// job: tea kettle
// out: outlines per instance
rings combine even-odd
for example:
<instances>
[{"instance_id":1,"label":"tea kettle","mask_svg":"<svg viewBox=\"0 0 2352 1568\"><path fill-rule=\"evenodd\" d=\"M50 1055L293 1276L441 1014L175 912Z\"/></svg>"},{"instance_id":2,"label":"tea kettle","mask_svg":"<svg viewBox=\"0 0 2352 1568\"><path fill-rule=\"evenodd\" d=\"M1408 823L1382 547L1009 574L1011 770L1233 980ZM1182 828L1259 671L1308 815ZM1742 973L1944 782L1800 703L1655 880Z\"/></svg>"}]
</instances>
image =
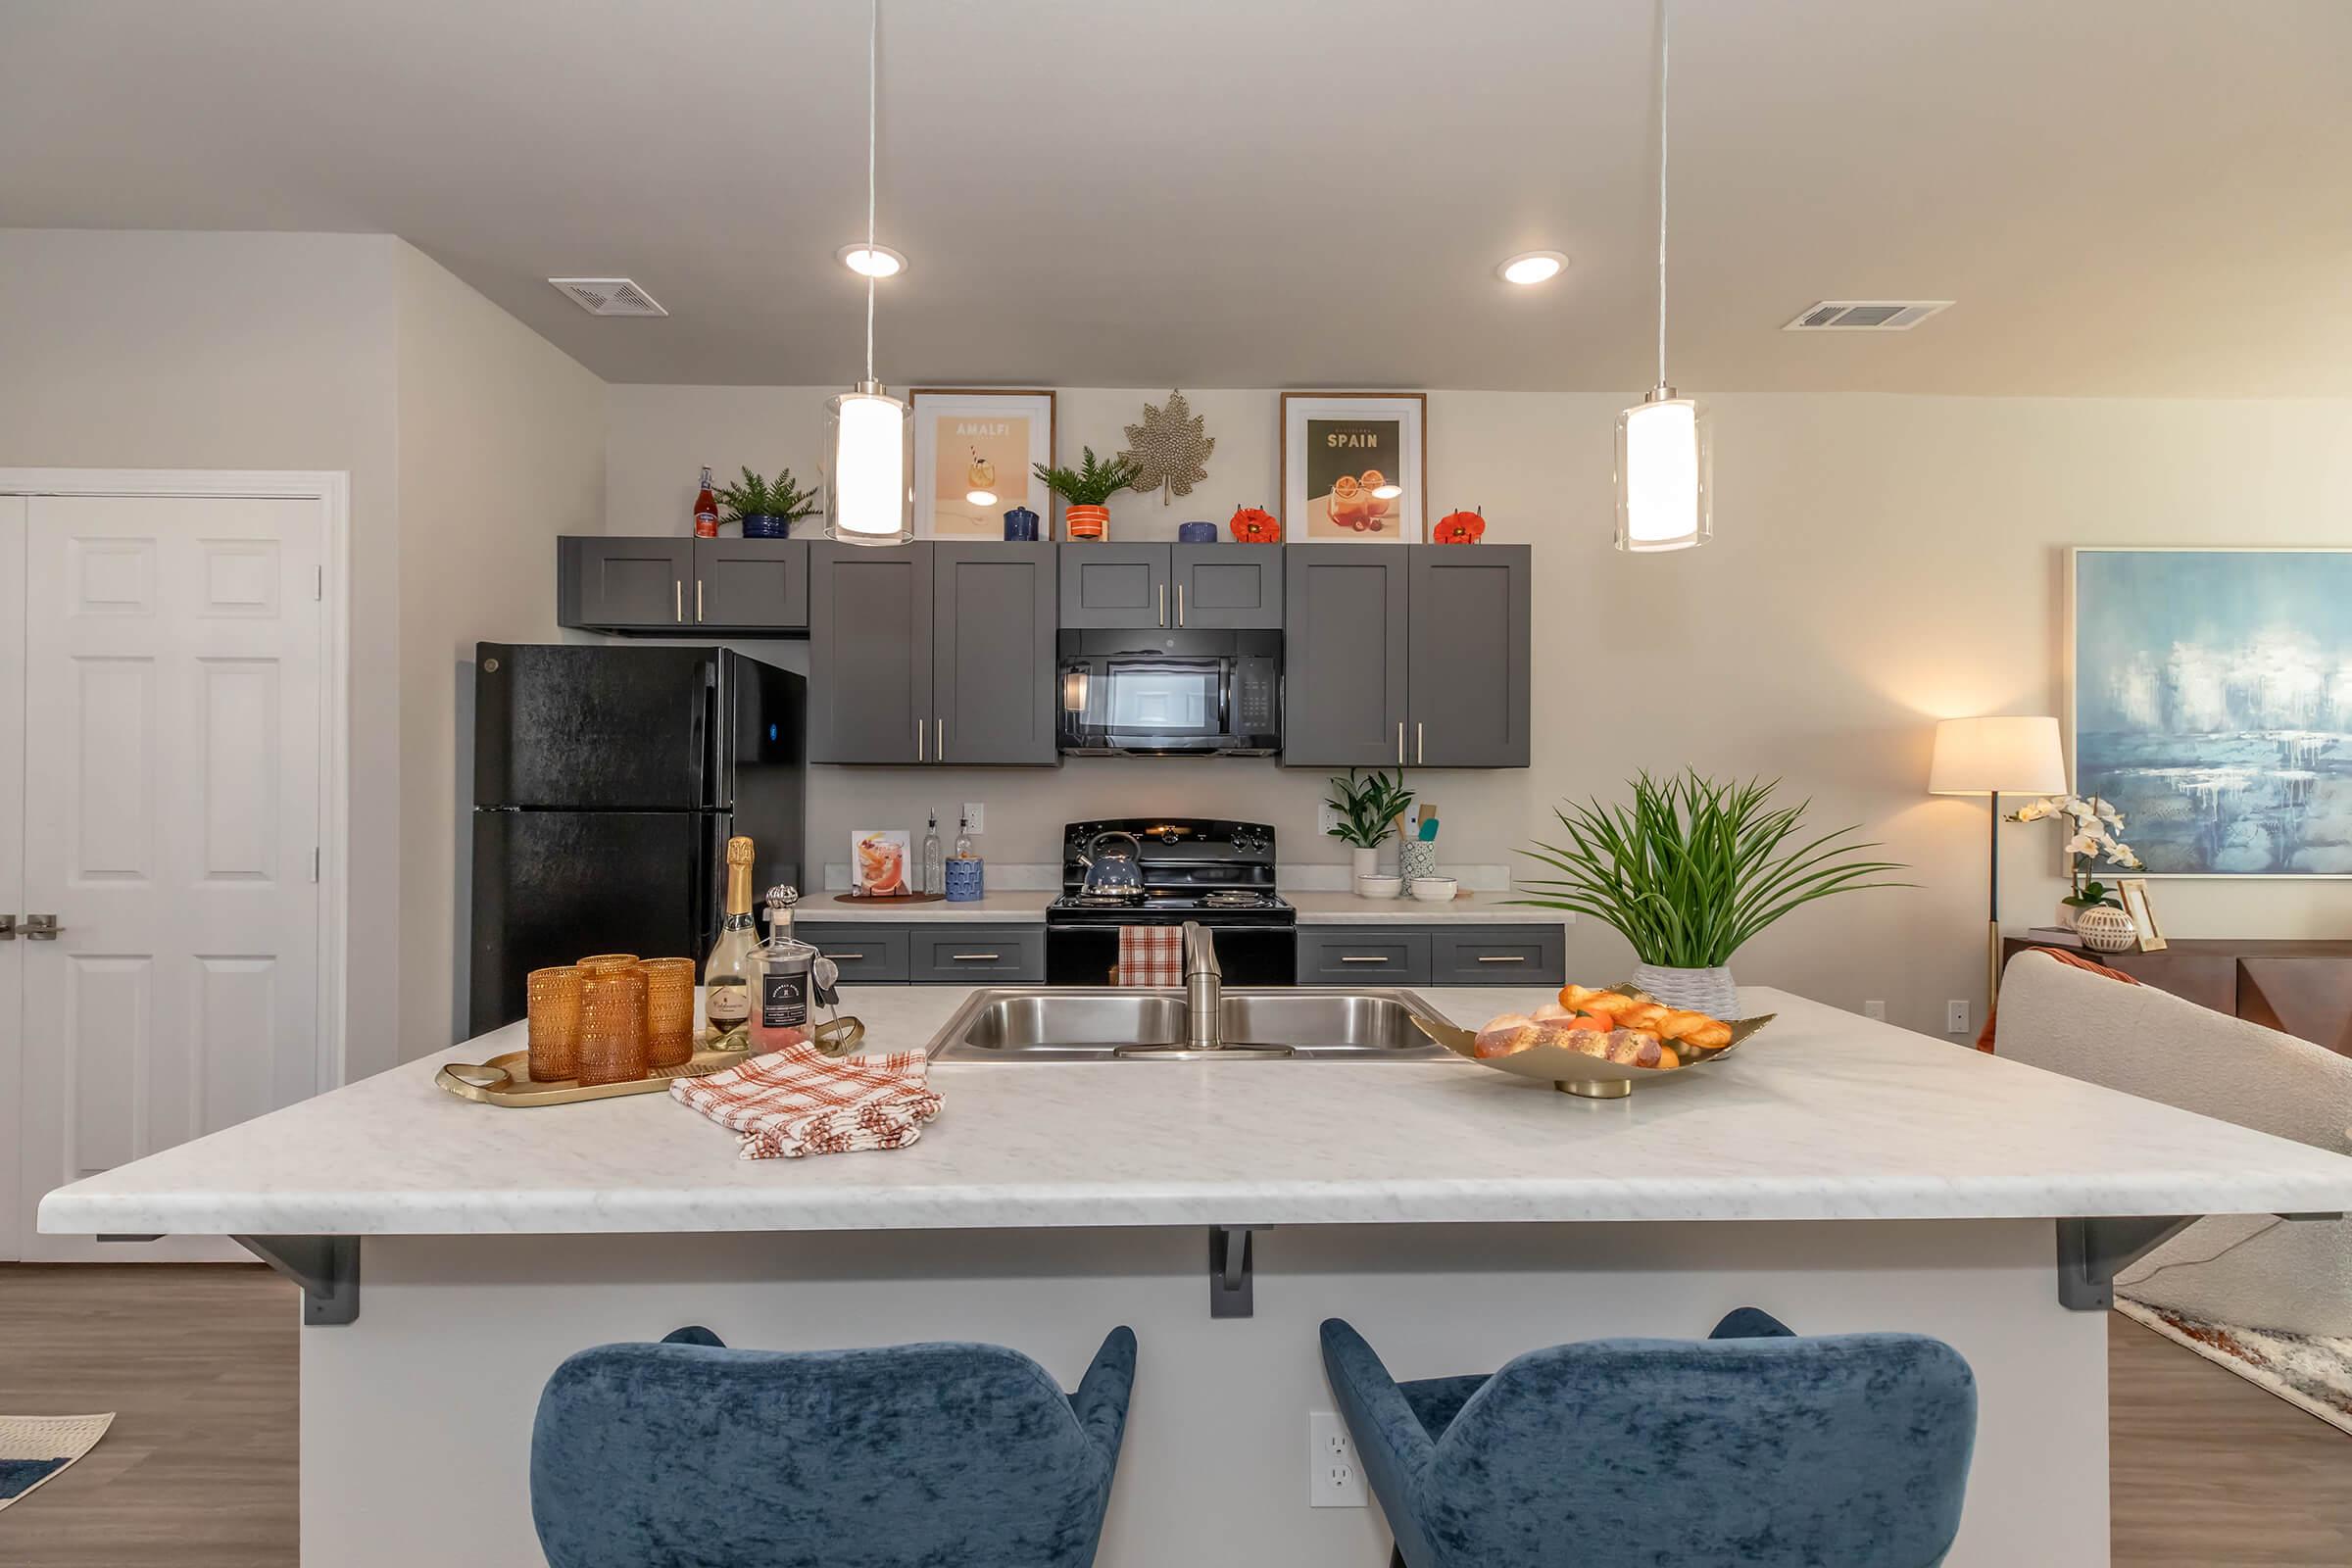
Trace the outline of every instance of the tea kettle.
<instances>
[{"instance_id":1,"label":"tea kettle","mask_svg":"<svg viewBox=\"0 0 2352 1568\"><path fill-rule=\"evenodd\" d=\"M1140 865L1141 843L1133 834L1120 830L1106 830L1098 834L1077 859L1088 869L1081 891L1082 896L1106 897L1139 897L1145 892ZM1125 840L1124 848L1115 844L1105 845L1113 840Z\"/></svg>"}]
</instances>

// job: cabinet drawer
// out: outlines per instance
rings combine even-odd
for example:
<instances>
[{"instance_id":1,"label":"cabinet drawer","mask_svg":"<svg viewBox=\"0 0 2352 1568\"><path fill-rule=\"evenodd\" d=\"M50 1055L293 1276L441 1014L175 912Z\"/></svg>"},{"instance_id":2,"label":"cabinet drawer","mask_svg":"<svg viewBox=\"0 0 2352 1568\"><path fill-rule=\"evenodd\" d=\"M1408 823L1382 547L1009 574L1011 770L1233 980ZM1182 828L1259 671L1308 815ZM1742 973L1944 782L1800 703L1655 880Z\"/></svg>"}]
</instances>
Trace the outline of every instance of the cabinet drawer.
<instances>
[{"instance_id":1,"label":"cabinet drawer","mask_svg":"<svg viewBox=\"0 0 2352 1568\"><path fill-rule=\"evenodd\" d=\"M997 983L1011 982L1044 983L1044 925L985 925L947 923L936 925L916 925L909 928L909 977L914 984Z\"/></svg>"},{"instance_id":2,"label":"cabinet drawer","mask_svg":"<svg viewBox=\"0 0 2352 1568\"><path fill-rule=\"evenodd\" d=\"M907 927L860 922L831 922L795 921L795 933L837 963L843 984L907 983L908 976L909 932Z\"/></svg>"},{"instance_id":3,"label":"cabinet drawer","mask_svg":"<svg viewBox=\"0 0 2352 1568\"><path fill-rule=\"evenodd\" d=\"M1538 925L1437 927L1431 933L1431 985L1476 985L1557 986L1565 983L1563 926Z\"/></svg>"},{"instance_id":4,"label":"cabinet drawer","mask_svg":"<svg viewBox=\"0 0 2352 1568\"><path fill-rule=\"evenodd\" d=\"M1430 934L1424 930L1360 927L1300 927L1298 933L1298 977L1300 984L1340 984L1381 981L1408 984L1427 984L1430 974Z\"/></svg>"}]
</instances>

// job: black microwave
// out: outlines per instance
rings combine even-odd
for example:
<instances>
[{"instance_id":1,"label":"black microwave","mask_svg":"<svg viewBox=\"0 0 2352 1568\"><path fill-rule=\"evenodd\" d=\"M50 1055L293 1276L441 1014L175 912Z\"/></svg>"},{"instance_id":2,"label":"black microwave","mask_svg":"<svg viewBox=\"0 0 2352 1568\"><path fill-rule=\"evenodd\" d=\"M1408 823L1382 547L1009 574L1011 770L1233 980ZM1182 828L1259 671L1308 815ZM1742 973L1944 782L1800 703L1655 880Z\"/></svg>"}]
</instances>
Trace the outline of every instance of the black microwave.
<instances>
[{"instance_id":1,"label":"black microwave","mask_svg":"<svg viewBox=\"0 0 2352 1568\"><path fill-rule=\"evenodd\" d=\"M1058 635L1056 690L1057 748L1071 756L1274 755L1280 752L1282 635L1279 631L1183 630L1062 630Z\"/></svg>"}]
</instances>

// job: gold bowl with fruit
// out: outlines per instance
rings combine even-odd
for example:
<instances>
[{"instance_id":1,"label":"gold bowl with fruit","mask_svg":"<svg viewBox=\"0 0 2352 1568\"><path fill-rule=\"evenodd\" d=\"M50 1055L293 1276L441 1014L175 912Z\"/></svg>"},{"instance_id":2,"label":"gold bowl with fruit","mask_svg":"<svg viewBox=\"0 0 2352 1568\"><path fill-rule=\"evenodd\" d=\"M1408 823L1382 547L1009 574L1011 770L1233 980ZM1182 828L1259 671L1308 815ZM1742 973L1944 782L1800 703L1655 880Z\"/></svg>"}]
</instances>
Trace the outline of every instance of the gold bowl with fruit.
<instances>
[{"instance_id":1,"label":"gold bowl with fruit","mask_svg":"<svg viewBox=\"0 0 2352 1568\"><path fill-rule=\"evenodd\" d=\"M1552 1083L1558 1091L1590 1099L1622 1099L1642 1084L1706 1064L1732 1052L1771 1021L1774 1015L1732 1021L1667 1005L1630 984L1598 989L1570 985L1532 1014L1500 1014L1475 1032L1416 1014L1415 1021L1425 1034L1460 1056L1515 1076Z\"/></svg>"}]
</instances>

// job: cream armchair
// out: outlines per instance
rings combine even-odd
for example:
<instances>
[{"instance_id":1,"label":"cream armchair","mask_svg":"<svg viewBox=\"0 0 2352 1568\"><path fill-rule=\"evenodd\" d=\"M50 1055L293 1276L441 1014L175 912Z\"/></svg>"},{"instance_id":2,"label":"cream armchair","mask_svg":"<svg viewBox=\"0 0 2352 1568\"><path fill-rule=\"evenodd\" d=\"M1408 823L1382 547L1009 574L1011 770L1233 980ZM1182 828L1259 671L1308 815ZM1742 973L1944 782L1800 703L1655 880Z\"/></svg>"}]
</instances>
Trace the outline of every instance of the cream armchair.
<instances>
[{"instance_id":1,"label":"cream armchair","mask_svg":"<svg viewBox=\"0 0 2352 1568\"><path fill-rule=\"evenodd\" d=\"M2352 1059L2294 1037L2207 1009L2147 986L2128 986L2029 951L2007 965L1999 1000L1996 1050L2004 1057L2352 1157ZM2118 1276L2117 1289L2142 1300L2206 1320L2305 1334L2352 1336L2352 1221L2287 1223L2269 1216L2218 1216L2189 1227Z\"/></svg>"}]
</instances>

